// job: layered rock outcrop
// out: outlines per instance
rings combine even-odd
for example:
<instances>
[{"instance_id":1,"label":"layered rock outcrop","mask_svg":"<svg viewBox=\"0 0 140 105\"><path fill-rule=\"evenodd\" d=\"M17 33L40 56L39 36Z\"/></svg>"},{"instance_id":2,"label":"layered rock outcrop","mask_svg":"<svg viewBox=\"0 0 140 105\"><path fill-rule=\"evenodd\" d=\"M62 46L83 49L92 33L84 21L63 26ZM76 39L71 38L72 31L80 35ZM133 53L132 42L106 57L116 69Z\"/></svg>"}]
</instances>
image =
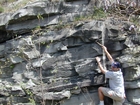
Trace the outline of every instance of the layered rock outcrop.
<instances>
[{"instance_id":1,"label":"layered rock outcrop","mask_svg":"<svg viewBox=\"0 0 140 105\"><path fill-rule=\"evenodd\" d=\"M0 82L1 86L0 91L0 103L3 105L11 104L10 105L57 105L55 104L64 105L97 105L99 100L97 91L98 87L102 85L106 85L104 77L100 72L96 63L95 58L97 56L103 57L103 52L100 46L95 42L99 42L107 46L108 50L112 54L113 58L121 62L122 64L122 70L124 74L126 94L126 105L140 104L139 87L139 79L140 75L139 71L139 50L140 52L139 43L139 36L140 34L138 30L135 30L135 33L130 31L122 30L126 25L129 26L133 24L127 21L117 18L108 17L98 20L90 18L94 16L94 6L102 6L99 1L93 0L59 1L53 2L49 1L40 1L30 4L19 10L14 13L6 14L1 14L0 19L0 61L1 73ZM109 64L107 58L106 60L105 64L108 70L109 68ZM108 99L106 99L106 105L111 105L111 101Z\"/></svg>"}]
</instances>

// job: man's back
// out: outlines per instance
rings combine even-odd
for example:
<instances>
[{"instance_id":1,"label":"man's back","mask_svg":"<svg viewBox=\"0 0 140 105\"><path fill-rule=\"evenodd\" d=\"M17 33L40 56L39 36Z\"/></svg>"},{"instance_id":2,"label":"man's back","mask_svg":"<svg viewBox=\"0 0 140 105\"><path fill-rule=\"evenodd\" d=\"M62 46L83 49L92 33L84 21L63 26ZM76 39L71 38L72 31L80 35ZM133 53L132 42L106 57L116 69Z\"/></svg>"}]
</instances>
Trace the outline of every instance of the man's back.
<instances>
[{"instance_id":1,"label":"man's back","mask_svg":"<svg viewBox=\"0 0 140 105\"><path fill-rule=\"evenodd\" d=\"M121 71L121 70L117 71L108 71L105 73L105 77L108 78L109 78L109 84L110 88L119 94L124 95L124 82L123 75Z\"/></svg>"}]
</instances>

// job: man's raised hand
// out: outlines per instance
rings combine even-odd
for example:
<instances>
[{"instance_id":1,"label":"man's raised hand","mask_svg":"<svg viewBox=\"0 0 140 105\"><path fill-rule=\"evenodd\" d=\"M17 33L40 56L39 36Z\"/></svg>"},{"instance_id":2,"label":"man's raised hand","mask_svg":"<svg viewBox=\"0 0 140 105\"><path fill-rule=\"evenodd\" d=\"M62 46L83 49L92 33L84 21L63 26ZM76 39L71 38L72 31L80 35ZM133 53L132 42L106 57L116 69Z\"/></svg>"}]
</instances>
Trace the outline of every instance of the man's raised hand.
<instances>
[{"instance_id":1,"label":"man's raised hand","mask_svg":"<svg viewBox=\"0 0 140 105\"><path fill-rule=\"evenodd\" d=\"M101 61L101 58L100 57L96 57L96 61L99 62Z\"/></svg>"}]
</instances>

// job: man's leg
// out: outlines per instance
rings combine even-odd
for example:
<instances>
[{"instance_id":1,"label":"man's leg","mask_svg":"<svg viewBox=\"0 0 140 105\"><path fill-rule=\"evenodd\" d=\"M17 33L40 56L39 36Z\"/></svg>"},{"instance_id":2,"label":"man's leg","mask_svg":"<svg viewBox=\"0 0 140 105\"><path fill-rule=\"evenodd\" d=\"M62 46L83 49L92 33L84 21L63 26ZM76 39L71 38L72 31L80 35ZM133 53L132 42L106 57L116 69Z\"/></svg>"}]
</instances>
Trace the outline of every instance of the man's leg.
<instances>
[{"instance_id":1,"label":"man's leg","mask_svg":"<svg viewBox=\"0 0 140 105\"><path fill-rule=\"evenodd\" d=\"M113 105L122 105L122 101L119 101L113 100Z\"/></svg>"},{"instance_id":2,"label":"man's leg","mask_svg":"<svg viewBox=\"0 0 140 105\"><path fill-rule=\"evenodd\" d=\"M113 105L122 105L123 101L125 100L115 92L109 88L103 87L99 87L98 91L99 95L99 99L102 100L104 100L104 96L111 97L109 98L113 99ZM115 100L115 101L114 102L114 100Z\"/></svg>"},{"instance_id":3,"label":"man's leg","mask_svg":"<svg viewBox=\"0 0 140 105\"><path fill-rule=\"evenodd\" d=\"M98 92L100 103L99 105L104 105L104 94L102 92L102 87L99 87L98 90Z\"/></svg>"}]
</instances>

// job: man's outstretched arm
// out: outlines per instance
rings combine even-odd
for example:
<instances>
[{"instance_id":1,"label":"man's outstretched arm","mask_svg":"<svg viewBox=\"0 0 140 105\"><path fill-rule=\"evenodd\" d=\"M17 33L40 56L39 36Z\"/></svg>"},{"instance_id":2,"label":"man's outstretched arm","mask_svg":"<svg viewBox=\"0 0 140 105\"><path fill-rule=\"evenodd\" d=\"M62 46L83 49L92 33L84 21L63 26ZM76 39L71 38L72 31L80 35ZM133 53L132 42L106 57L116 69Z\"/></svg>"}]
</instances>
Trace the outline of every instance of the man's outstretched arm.
<instances>
[{"instance_id":1,"label":"man's outstretched arm","mask_svg":"<svg viewBox=\"0 0 140 105\"><path fill-rule=\"evenodd\" d=\"M101 72L105 74L105 72L106 72L108 71L104 69L100 61L101 59L98 57L96 57L96 60L98 64L99 68L101 71Z\"/></svg>"},{"instance_id":2,"label":"man's outstretched arm","mask_svg":"<svg viewBox=\"0 0 140 105\"><path fill-rule=\"evenodd\" d=\"M107 57L112 64L114 61L114 60L111 55L108 51L106 47L98 42L96 43L101 46L103 49Z\"/></svg>"},{"instance_id":3,"label":"man's outstretched arm","mask_svg":"<svg viewBox=\"0 0 140 105\"><path fill-rule=\"evenodd\" d=\"M104 51L105 52L107 57L112 64L114 61L114 60L111 55L108 51L106 47L102 45L102 47Z\"/></svg>"}]
</instances>

